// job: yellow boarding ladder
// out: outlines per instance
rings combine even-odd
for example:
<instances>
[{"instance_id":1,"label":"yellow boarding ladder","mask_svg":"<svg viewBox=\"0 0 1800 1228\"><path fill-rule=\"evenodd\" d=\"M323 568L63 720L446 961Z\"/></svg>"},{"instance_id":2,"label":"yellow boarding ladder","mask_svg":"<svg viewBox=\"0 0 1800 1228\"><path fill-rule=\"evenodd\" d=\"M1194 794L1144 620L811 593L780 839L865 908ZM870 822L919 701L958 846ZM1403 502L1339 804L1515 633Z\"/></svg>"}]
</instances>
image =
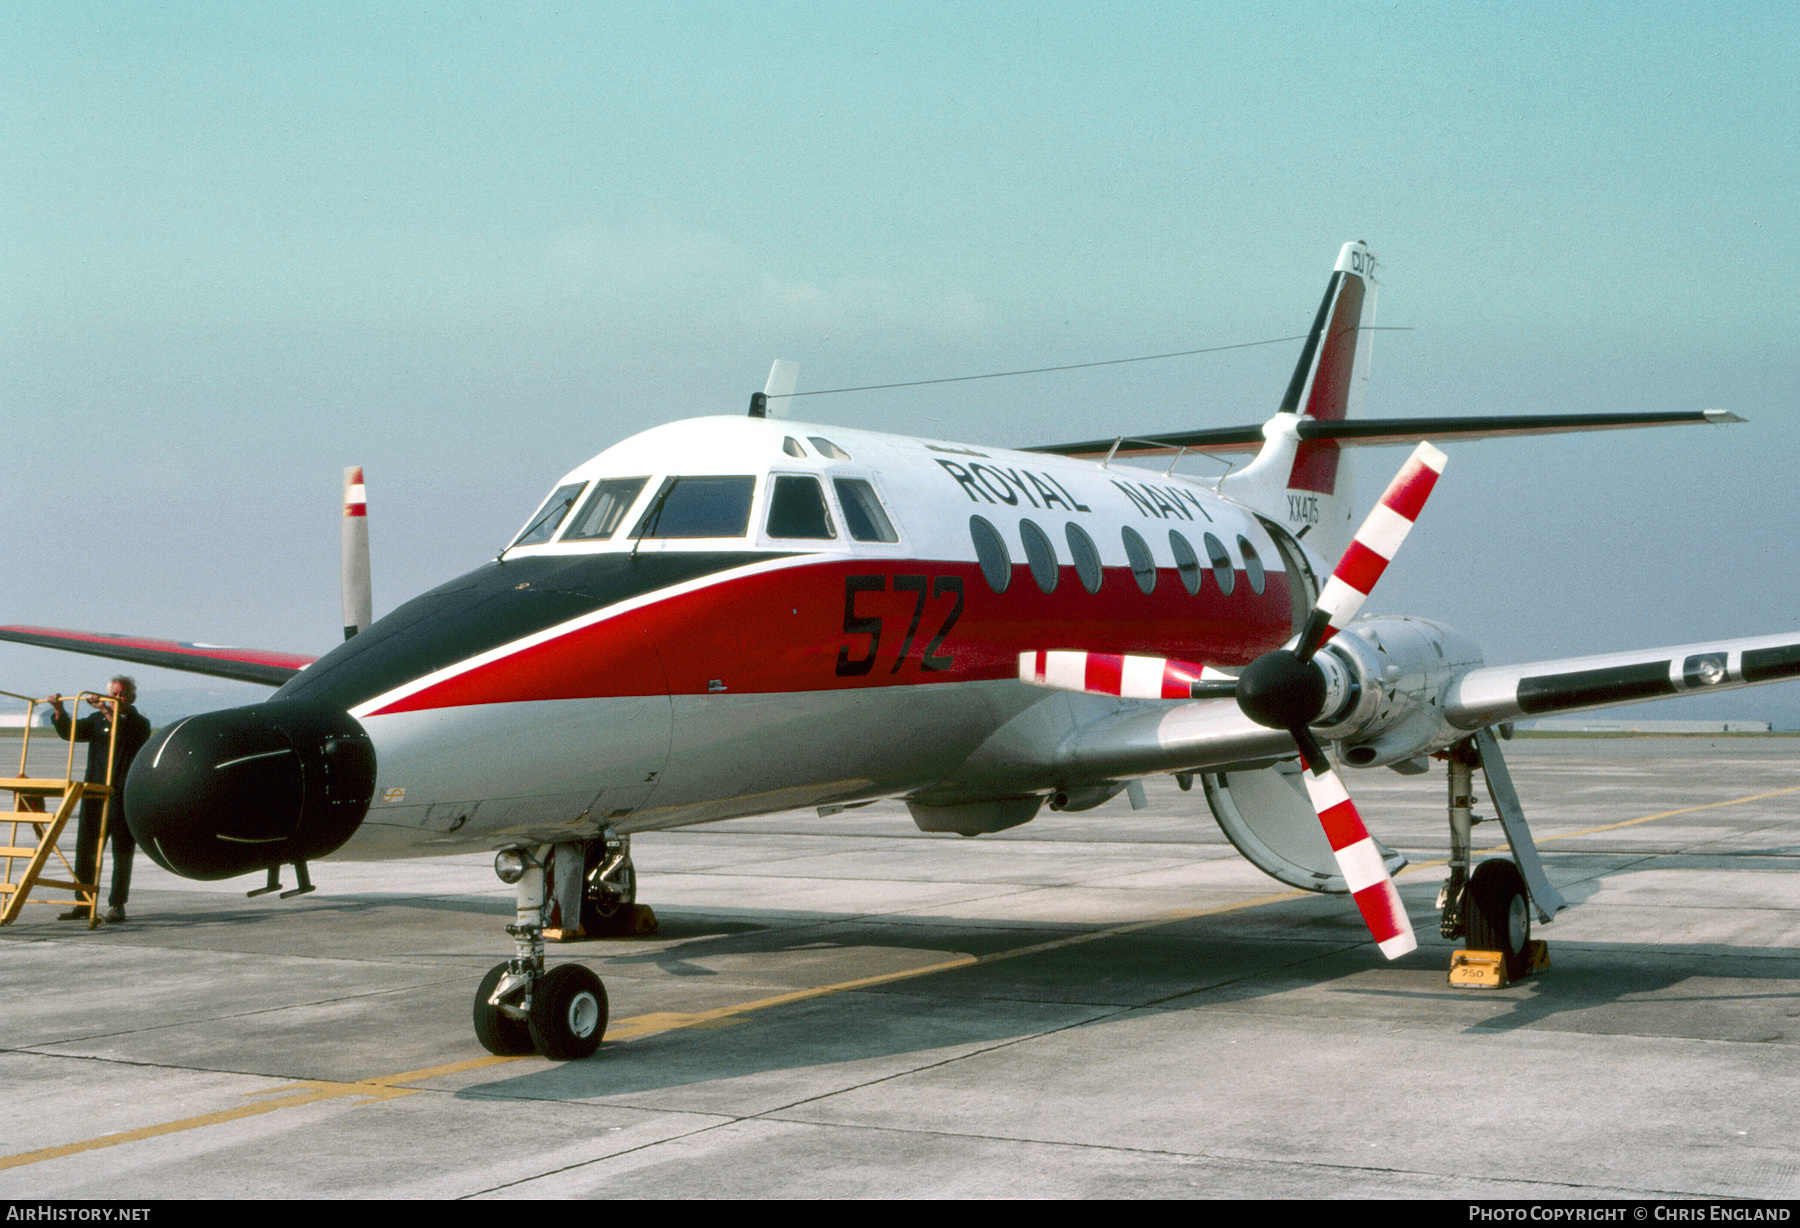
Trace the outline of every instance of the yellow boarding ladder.
<instances>
[{"instance_id":1,"label":"yellow boarding ladder","mask_svg":"<svg viewBox=\"0 0 1800 1228\"><path fill-rule=\"evenodd\" d=\"M0 881L0 926L14 922L26 903L63 903L55 899L30 898L30 892L37 887L73 891L77 907L87 909L90 930L99 925L98 890L107 838L113 787L111 778L120 721L113 721L108 756L108 780L104 783L76 780L74 770L75 740L69 740L64 777L31 777L26 775L33 719L40 700L0 690L0 695L28 702L28 708L17 777L0 779L0 792L11 791L15 799L12 811L0 811L0 825L11 825L8 841L0 850L0 858L5 864L4 881ZM94 883L77 882L73 866L57 846L61 834L82 801L97 798L103 802L94 861ZM62 863L67 880L43 877L53 855ZM86 697L107 698L85 690L74 697L75 710ZM20 841L22 827L29 827L35 836L34 844ZM61 796L54 812L46 809L46 799ZM20 861L24 872L14 875Z\"/></svg>"}]
</instances>

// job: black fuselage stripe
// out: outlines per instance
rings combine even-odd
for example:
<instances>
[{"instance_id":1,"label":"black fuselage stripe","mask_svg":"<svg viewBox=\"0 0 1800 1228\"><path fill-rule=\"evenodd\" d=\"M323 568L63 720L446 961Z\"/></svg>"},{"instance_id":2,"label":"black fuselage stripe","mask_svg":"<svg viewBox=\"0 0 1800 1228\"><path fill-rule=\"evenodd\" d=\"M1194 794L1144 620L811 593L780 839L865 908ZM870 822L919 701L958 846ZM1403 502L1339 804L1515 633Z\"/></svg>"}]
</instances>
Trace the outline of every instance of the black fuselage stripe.
<instances>
[{"instance_id":1,"label":"black fuselage stripe","mask_svg":"<svg viewBox=\"0 0 1800 1228\"><path fill-rule=\"evenodd\" d=\"M783 553L735 551L641 554L543 555L489 564L402 605L351 640L343 642L274 694L273 699L318 699L348 709L435 672L591 613L659 590L752 564L791 556Z\"/></svg>"}]
</instances>

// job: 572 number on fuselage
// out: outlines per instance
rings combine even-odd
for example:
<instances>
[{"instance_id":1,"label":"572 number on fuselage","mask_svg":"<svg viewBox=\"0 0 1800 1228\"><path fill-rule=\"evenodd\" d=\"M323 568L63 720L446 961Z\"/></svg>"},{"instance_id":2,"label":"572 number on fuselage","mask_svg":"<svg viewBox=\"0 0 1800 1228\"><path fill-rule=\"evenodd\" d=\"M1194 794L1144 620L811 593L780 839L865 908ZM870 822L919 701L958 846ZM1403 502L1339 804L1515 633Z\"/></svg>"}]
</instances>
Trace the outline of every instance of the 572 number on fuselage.
<instances>
[{"instance_id":1,"label":"572 number on fuselage","mask_svg":"<svg viewBox=\"0 0 1800 1228\"><path fill-rule=\"evenodd\" d=\"M889 673L899 673L909 656L929 603L940 608L945 597L953 599L920 657L919 668L924 671L947 671L954 665L954 658L939 652L963 611L965 587L961 576L949 575L898 574L892 577L892 592L913 594L913 603L904 639ZM837 654L835 672L840 678L871 674L880 651L884 622L883 614L858 614L858 595L887 592L889 578L884 574L852 574L845 576L843 630L846 637ZM934 618L941 612L934 608ZM898 617L908 617L903 611Z\"/></svg>"}]
</instances>

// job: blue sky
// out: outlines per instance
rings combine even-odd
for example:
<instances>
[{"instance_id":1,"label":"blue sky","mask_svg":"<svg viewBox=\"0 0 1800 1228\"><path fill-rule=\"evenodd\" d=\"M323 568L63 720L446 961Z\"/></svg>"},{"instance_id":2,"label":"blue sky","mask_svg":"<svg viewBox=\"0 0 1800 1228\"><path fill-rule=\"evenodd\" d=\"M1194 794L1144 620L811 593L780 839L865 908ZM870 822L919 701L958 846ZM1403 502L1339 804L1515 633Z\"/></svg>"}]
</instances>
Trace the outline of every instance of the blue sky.
<instances>
[{"instance_id":1,"label":"blue sky","mask_svg":"<svg viewBox=\"0 0 1800 1228\"><path fill-rule=\"evenodd\" d=\"M775 356L799 360L803 390L1049 365L1288 336L1305 328L1339 244L1364 238L1384 260L1378 323L1413 328L1379 338L1367 414L1732 408L1753 421L1735 428L1452 445L1446 484L1371 608L1440 617L1477 637L1493 662L1796 629L1796 306L1800 12L1791 5L1513 5L1498 13L1446 5L900 5L157 5L0 3L0 384L13 488L35 511L11 517L0 619L322 652L336 637L337 480L345 463L369 468L378 611L491 555L561 472L636 429L704 412L739 412ZM819 420L1004 443L1257 421L1272 411L1297 347L1276 346L1155 364L803 402ZM0 648L0 689L67 689L105 665ZM1719 712L1800 724L1800 687L1718 698ZM1404 454L1380 449L1362 460L1371 496Z\"/></svg>"}]
</instances>

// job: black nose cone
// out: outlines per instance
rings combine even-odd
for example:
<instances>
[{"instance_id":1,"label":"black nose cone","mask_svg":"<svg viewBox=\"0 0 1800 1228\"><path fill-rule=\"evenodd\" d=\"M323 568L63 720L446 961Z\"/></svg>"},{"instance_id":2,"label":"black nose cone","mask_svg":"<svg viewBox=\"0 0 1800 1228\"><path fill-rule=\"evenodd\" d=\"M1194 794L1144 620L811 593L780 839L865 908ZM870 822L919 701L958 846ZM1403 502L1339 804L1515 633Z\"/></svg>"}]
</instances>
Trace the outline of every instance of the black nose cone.
<instances>
[{"instance_id":1,"label":"black nose cone","mask_svg":"<svg viewBox=\"0 0 1800 1228\"><path fill-rule=\"evenodd\" d=\"M1241 673L1237 686L1237 697L1241 710L1254 721L1271 728L1288 729L1308 725L1321 714L1327 694L1327 686L1323 672L1312 661L1301 661L1292 650L1280 649L1261 656Z\"/></svg>"},{"instance_id":2,"label":"black nose cone","mask_svg":"<svg viewBox=\"0 0 1800 1228\"><path fill-rule=\"evenodd\" d=\"M188 718L159 733L136 757L126 782L126 812L134 838L160 866L188 878L214 880L325 855L341 846L360 825L373 795L376 765L372 743L358 722L341 709L316 701L283 701L226 710Z\"/></svg>"}]
</instances>

